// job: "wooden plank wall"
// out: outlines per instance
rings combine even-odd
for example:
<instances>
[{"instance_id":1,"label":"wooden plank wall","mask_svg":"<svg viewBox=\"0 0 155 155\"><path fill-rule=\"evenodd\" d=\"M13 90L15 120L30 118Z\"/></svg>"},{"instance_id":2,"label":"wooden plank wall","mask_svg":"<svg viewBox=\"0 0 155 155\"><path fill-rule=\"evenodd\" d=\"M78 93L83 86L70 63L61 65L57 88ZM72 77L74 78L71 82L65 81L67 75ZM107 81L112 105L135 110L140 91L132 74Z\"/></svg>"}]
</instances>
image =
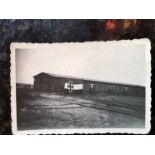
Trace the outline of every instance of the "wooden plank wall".
<instances>
[{"instance_id":1,"label":"wooden plank wall","mask_svg":"<svg viewBox=\"0 0 155 155\"><path fill-rule=\"evenodd\" d=\"M91 82L85 81L84 84L84 90L85 92L89 92L90 91L90 87L91 83L95 84L96 85L94 89L96 90L93 92L99 93L112 94L125 95L140 96L145 96L145 87L133 86L127 85L115 84L105 83Z\"/></svg>"},{"instance_id":2,"label":"wooden plank wall","mask_svg":"<svg viewBox=\"0 0 155 155\"><path fill-rule=\"evenodd\" d=\"M91 81L84 80L80 79L68 78L54 77L46 75L41 75L37 77L35 77L34 84L34 89L38 90L54 92L63 92L64 90L64 83L66 82L73 81L74 84L79 84L83 83L84 84L84 88L83 92L98 93L113 94L120 95L124 95L141 96L145 96L145 87L134 86L119 84L107 83ZM95 86L93 90L92 91L91 84L94 84Z\"/></svg>"}]
</instances>

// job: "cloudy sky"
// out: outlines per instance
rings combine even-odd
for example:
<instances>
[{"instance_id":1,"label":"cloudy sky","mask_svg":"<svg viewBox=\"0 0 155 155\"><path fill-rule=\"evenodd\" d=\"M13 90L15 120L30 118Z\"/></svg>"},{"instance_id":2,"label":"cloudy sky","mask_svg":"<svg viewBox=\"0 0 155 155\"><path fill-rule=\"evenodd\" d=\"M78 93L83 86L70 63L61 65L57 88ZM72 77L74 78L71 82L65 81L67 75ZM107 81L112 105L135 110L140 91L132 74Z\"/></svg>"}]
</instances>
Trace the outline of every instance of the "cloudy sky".
<instances>
[{"instance_id":1,"label":"cloudy sky","mask_svg":"<svg viewBox=\"0 0 155 155\"><path fill-rule=\"evenodd\" d=\"M31 49L33 48L21 49L16 49L16 81L22 83L33 83L33 76L41 72L47 72L56 74L73 76L98 80L114 82L125 83L140 85L145 85L145 50L144 45L139 44L135 45L131 44L113 43L94 42L92 43L69 43L53 44L48 48L39 48Z\"/></svg>"}]
</instances>

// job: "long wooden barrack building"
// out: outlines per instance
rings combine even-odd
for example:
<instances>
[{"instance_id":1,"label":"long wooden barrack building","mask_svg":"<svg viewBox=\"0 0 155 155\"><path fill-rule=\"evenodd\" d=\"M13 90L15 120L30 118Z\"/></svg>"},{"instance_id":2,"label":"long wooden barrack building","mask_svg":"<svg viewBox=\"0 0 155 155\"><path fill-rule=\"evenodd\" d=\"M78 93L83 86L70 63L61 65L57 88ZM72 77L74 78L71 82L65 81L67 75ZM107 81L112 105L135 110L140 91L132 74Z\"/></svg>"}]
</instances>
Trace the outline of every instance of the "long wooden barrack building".
<instances>
[{"instance_id":1,"label":"long wooden barrack building","mask_svg":"<svg viewBox=\"0 0 155 155\"><path fill-rule=\"evenodd\" d=\"M145 87L143 86L128 84L117 83L107 82L95 80L88 79L82 78L78 78L70 76L65 76L54 74L52 74L43 72L34 76L34 89L38 91L58 92L65 92L72 93L76 92L87 93L97 93L114 94L121 95L140 96L145 96Z\"/></svg>"}]
</instances>

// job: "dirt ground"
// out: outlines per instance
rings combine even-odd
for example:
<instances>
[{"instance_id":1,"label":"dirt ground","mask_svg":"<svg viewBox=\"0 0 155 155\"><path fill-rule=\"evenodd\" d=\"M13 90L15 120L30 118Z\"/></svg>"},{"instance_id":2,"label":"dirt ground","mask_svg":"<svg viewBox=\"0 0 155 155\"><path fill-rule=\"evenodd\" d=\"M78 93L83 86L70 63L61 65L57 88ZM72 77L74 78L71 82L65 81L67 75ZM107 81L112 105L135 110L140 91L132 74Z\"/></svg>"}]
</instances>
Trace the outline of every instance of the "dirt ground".
<instances>
[{"instance_id":1,"label":"dirt ground","mask_svg":"<svg viewBox=\"0 0 155 155\"><path fill-rule=\"evenodd\" d=\"M32 91L26 90L17 90L17 116L18 128L19 130L38 129L49 129L72 128L143 128L145 124L145 118L144 120L145 110L145 99L143 98L124 96L115 96L111 95L99 94L89 95L91 94L77 95L74 94L70 95L64 95L48 93L40 93Z\"/></svg>"}]
</instances>

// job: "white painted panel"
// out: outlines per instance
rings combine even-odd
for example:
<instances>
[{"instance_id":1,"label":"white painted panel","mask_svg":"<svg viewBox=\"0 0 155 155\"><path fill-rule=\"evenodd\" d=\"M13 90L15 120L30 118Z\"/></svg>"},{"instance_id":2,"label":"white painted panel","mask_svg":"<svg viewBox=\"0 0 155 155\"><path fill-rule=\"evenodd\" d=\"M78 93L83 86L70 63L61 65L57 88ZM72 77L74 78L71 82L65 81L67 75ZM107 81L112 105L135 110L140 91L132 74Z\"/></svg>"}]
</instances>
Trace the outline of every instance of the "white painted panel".
<instances>
[{"instance_id":1,"label":"white painted panel","mask_svg":"<svg viewBox=\"0 0 155 155\"><path fill-rule=\"evenodd\" d=\"M68 87L69 83L65 83L64 86L65 89L70 89Z\"/></svg>"},{"instance_id":2,"label":"white painted panel","mask_svg":"<svg viewBox=\"0 0 155 155\"><path fill-rule=\"evenodd\" d=\"M83 88L83 84L72 84L73 87L72 90L82 90ZM70 84L69 83L65 83L64 85L64 89L70 89L69 86Z\"/></svg>"},{"instance_id":3,"label":"white painted panel","mask_svg":"<svg viewBox=\"0 0 155 155\"><path fill-rule=\"evenodd\" d=\"M74 84L74 86L73 90L82 90L83 88L83 84Z\"/></svg>"}]
</instances>

